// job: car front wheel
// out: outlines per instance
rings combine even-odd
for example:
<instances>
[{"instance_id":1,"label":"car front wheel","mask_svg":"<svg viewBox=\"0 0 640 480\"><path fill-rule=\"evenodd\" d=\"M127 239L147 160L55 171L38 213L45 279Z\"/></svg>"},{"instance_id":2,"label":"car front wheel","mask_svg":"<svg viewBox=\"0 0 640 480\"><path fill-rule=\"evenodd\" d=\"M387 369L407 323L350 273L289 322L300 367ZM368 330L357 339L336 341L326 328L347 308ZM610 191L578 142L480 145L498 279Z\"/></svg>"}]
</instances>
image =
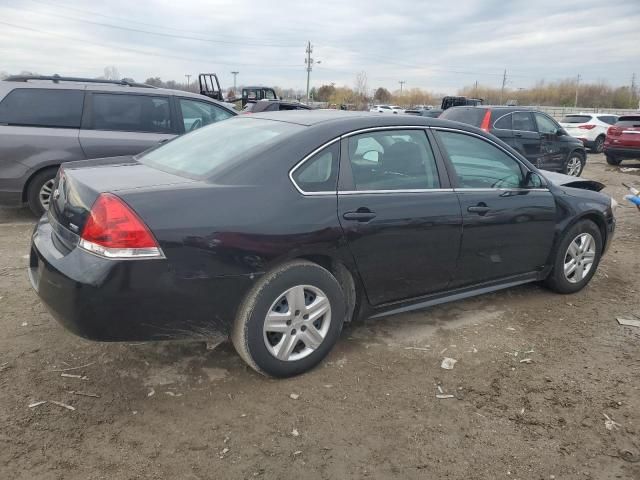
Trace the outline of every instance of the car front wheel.
<instances>
[{"instance_id":1,"label":"car front wheel","mask_svg":"<svg viewBox=\"0 0 640 480\"><path fill-rule=\"evenodd\" d=\"M303 373L314 367L328 354L340 335L346 312L344 296L340 284L331 273L319 265L308 261L298 260L284 264L263 276L249 293L241 305L233 327L232 340L239 355L253 368L260 373L276 377L287 377Z\"/></svg>"},{"instance_id":2,"label":"car front wheel","mask_svg":"<svg viewBox=\"0 0 640 480\"><path fill-rule=\"evenodd\" d=\"M584 167L584 160L583 156L576 152L574 152L569 155L564 165L562 173L572 176L579 177L581 174Z\"/></svg>"},{"instance_id":3,"label":"car front wheel","mask_svg":"<svg viewBox=\"0 0 640 480\"><path fill-rule=\"evenodd\" d=\"M556 252L552 270L546 281L547 286L558 293L574 293L584 288L595 274L601 256L603 243L601 231L595 223L589 220L581 220L570 228L565 234L560 243Z\"/></svg>"}]
</instances>

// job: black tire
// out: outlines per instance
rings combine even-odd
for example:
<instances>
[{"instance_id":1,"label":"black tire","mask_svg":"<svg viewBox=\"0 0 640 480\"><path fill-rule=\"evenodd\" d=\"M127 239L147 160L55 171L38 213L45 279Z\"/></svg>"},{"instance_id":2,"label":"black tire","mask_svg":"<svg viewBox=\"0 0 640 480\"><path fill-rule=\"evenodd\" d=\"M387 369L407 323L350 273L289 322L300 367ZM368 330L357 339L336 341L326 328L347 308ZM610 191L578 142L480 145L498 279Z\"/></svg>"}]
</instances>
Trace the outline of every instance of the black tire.
<instances>
[{"instance_id":1,"label":"black tire","mask_svg":"<svg viewBox=\"0 0 640 480\"><path fill-rule=\"evenodd\" d=\"M622 159L615 157L609 154L605 154L606 162L610 165L616 166L620 164L622 160Z\"/></svg>"},{"instance_id":2,"label":"black tire","mask_svg":"<svg viewBox=\"0 0 640 480\"><path fill-rule=\"evenodd\" d=\"M585 156L578 152L574 151L569 154L563 165L561 173L577 177L581 177L580 176L584 168L585 162ZM575 160L579 160L580 164L579 170L575 173L569 173L572 171L571 166Z\"/></svg>"},{"instance_id":3,"label":"black tire","mask_svg":"<svg viewBox=\"0 0 640 480\"><path fill-rule=\"evenodd\" d=\"M339 283L331 273L317 264L303 260L296 260L284 264L264 275L247 295L239 309L234 324L231 338L237 352L246 363L258 372L270 376L283 378L301 374L315 367L330 351L339 337L346 314L346 309L343 291ZM324 338L316 349L303 358L290 360L280 360L267 348L267 342L272 340L263 331L266 318L272 307L288 290L298 286L305 286L305 301L307 292L306 287L316 288L325 294L331 308L328 326ZM307 346L297 340L293 352ZM291 333L295 332L296 324L291 324ZM299 334L307 327L298 326ZM280 339L284 342L284 336L289 333L282 333ZM296 321L302 322L299 314ZM279 342L276 334L275 344ZM321 321L326 321L324 314Z\"/></svg>"},{"instance_id":4,"label":"black tire","mask_svg":"<svg viewBox=\"0 0 640 480\"><path fill-rule=\"evenodd\" d=\"M40 191L45 184L55 178L59 167L45 169L37 173L30 181L27 188L26 195L28 205L33 214L38 217L42 216L46 209L46 208L42 203L40 199Z\"/></svg>"},{"instance_id":5,"label":"black tire","mask_svg":"<svg viewBox=\"0 0 640 480\"><path fill-rule=\"evenodd\" d=\"M555 292L565 294L577 292L586 286L594 275L599 263L602 252L602 233L596 224L589 220L581 220L567 230L561 240L556 250L553 266L551 272L545 281L546 286ZM591 235L595 244L593 262L590 269L580 281L570 281L565 274L565 262L569 255L568 249L573 242L581 235L585 233Z\"/></svg>"},{"instance_id":6,"label":"black tire","mask_svg":"<svg viewBox=\"0 0 640 480\"><path fill-rule=\"evenodd\" d=\"M604 135L600 135L595 139L594 144L591 150L594 153L602 153L604 149L604 145L605 137Z\"/></svg>"}]
</instances>

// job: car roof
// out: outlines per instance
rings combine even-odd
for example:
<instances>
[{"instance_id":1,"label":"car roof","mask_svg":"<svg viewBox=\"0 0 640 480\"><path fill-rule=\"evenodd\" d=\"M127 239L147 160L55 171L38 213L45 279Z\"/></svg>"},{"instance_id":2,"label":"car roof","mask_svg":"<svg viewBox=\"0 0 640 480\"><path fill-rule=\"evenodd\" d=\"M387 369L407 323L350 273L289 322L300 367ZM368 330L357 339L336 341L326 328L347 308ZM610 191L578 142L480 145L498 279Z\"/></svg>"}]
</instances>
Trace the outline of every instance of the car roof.
<instances>
[{"instance_id":1,"label":"car roof","mask_svg":"<svg viewBox=\"0 0 640 480\"><path fill-rule=\"evenodd\" d=\"M247 117L255 119L263 119L290 123L308 127L319 126L331 126L348 131L352 129L403 126L437 126L476 131L480 130L467 124L434 118L411 115L380 115L375 113L362 111L322 110L294 110L288 111L261 112Z\"/></svg>"}]
</instances>

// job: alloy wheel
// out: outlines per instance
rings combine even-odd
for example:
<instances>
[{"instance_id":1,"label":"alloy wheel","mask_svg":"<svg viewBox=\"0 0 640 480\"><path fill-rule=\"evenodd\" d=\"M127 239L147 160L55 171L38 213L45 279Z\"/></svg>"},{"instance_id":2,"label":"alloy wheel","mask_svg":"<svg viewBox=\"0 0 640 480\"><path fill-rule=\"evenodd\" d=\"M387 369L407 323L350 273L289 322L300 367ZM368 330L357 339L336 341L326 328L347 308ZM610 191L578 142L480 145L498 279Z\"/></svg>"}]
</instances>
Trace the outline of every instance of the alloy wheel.
<instances>
[{"instance_id":1,"label":"alloy wheel","mask_svg":"<svg viewBox=\"0 0 640 480\"><path fill-rule=\"evenodd\" d=\"M568 175L573 176L577 176L581 173L582 167L582 162L580 157L576 156L572 156L568 161L566 170Z\"/></svg>"},{"instance_id":2,"label":"alloy wheel","mask_svg":"<svg viewBox=\"0 0 640 480\"><path fill-rule=\"evenodd\" d=\"M55 179L51 179L46 181L42 186L39 192L39 196L38 197L40 202L42 206L45 211L48 209L50 202L53 189L55 183Z\"/></svg>"},{"instance_id":3,"label":"alloy wheel","mask_svg":"<svg viewBox=\"0 0 640 480\"><path fill-rule=\"evenodd\" d=\"M323 291L316 287L308 285L299 285L291 288L282 293L271 306L265 318L263 328L263 334L265 345L270 354L282 361L295 361L303 359L319 348L328 333L331 321L331 307L328 297Z\"/></svg>"},{"instance_id":4,"label":"alloy wheel","mask_svg":"<svg viewBox=\"0 0 640 480\"><path fill-rule=\"evenodd\" d=\"M602 137L600 137L596 139L595 148L595 152L598 153L602 153L604 149L604 138Z\"/></svg>"},{"instance_id":5,"label":"alloy wheel","mask_svg":"<svg viewBox=\"0 0 640 480\"><path fill-rule=\"evenodd\" d=\"M588 274L592 268L595 259L596 249L596 244L592 235L588 233L580 233L570 244L565 255L564 262L564 274L566 279L571 283L577 283L583 280Z\"/></svg>"}]
</instances>

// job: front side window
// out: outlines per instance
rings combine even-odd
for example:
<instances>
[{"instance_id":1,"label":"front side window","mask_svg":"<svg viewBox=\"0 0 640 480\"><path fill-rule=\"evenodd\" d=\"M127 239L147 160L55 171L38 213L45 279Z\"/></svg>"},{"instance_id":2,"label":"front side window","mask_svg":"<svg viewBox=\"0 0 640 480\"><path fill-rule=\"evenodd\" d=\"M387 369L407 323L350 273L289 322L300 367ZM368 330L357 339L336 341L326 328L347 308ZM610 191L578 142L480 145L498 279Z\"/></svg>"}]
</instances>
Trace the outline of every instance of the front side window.
<instances>
[{"instance_id":1,"label":"front side window","mask_svg":"<svg viewBox=\"0 0 640 480\"><path fill-rule=\"evenodd\" d=\"M167 97L144 95L93 93L93 120L92 125L93 129L100 130L135 132L164 133L171 133L172 129L169 102Z\"/></svg>"},{"instance_id":2,"label":"front side window","mask_svg":"<svg viewBox=\"0 0 640 480\"><path fill-rule=\"evenodd\" d=\"M423 130L395 130L372 132L354 136L349 138L349 158L356 190L406 190L439 188L440 184L436 165L433 153Z\"/></svg>"},{"instance_id":3,"label":"front side window","mask_svg":"<svg viewBox=\"0 0 640 480\"><path fill-rule=\"evenodd\" d=\"M213 104L194 100L184 99L180 99L179 102L182 114L184 127L185 132L189 132L218 121L226 119L232 116L231 113Z\"/></svg>"},{"instance_id":4,"label":"front side window","mask_svg":"<svg viewBox=\"0 0 640 480\"><path fill-rule=\"evenodd\" d=\"M458 188L521 188L524 183L524 176L519 163L513 158L492 144L480 138L460 133L438 131L437 134L444 147L457 176Z\"/></svg>"},{"instance_id":5,"label":"front side window","mask_svg":"<svg viewBox=\"0 0 640 480\"><path fill-rule=\"evenodd\" d=\"M537 130L533 120L532 115L528 112L515 112L512 114L513 130L523 131L527 131L536 132Z\"/></svg>"},{"instance_id":6,"label":"front side window","mask_svg":"<svg viewBox=\"0 0 640 480\"><path fill-rule=\"evenodd\" d=\"M299 188L305 192L335 192L337 188L339 150L339 143L337 142L316 154L293 172L292 177Z\"/></svg>"},{"instance_id":7,"label":"front side window","mask_svg":"<svg viewBox=\"0 0 640 480\"><path fill-rule=\"evenodd\" d=\"M559 126L551 119L545 115L537 113L535 113L535 116L538 128L539 133L543 134L554 135L558 132Z\"/></svg>"},{"instance_id":8,"label":"front side window","mask_svg":"<svg viewBox=\"0 0 640 480\"><path fill-rule=\"evenodd\" d=\"M84 99L84 92L76 90L23 88L11 91L0 104L0 124L59 128L80 128Z\"/></svg>"}]
</instances>

